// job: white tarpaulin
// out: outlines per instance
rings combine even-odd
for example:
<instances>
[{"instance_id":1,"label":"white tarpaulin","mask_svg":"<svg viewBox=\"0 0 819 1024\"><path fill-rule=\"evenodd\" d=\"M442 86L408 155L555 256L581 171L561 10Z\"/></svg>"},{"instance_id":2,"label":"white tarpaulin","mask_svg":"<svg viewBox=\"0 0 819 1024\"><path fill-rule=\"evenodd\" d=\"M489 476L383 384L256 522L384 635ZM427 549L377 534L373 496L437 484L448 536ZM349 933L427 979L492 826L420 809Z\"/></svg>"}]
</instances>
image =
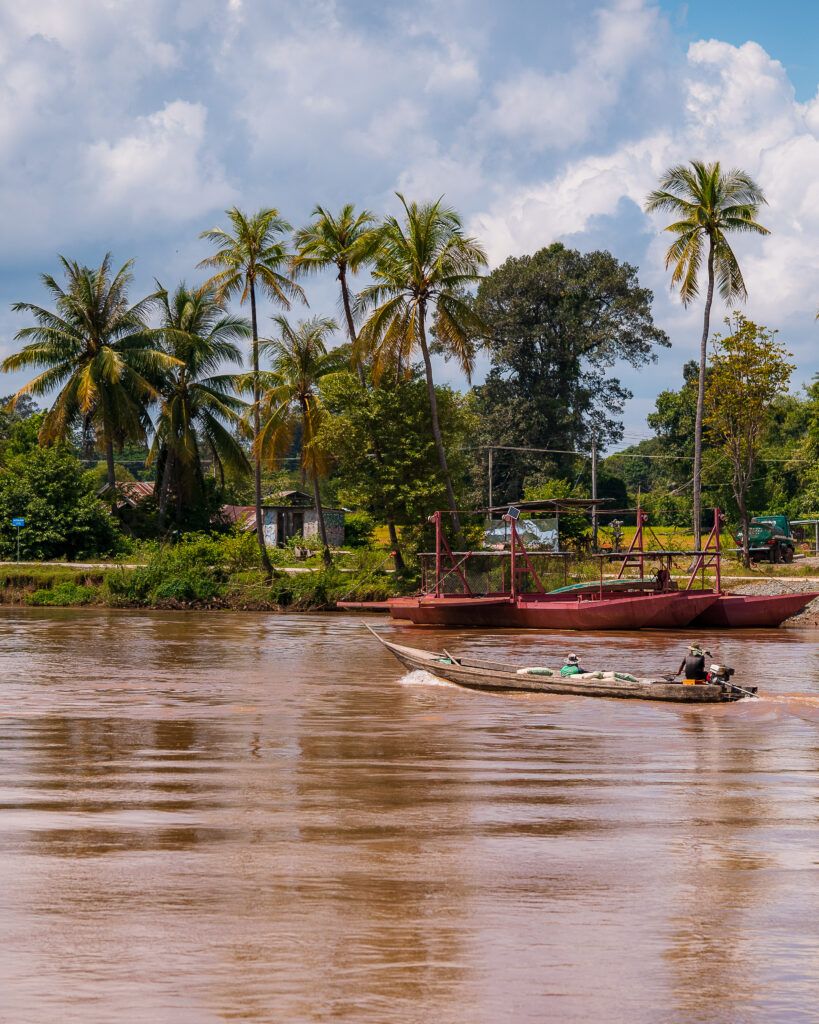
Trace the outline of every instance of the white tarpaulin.
<instances>
[{"instance_id":1,"label":"white tarpaulin","mask_svg":"<svg viewBox=\"0 0 819 1024\"><path fill-rule=\"evenodd\" d=\"M558 526L558 519L554 518L520 519L516 521L516 528L518 535L523 543L528 549L559 551ZM499 550L510 545L510 524L503 520L484 532L484 547Z\"/></svg>"}]
</instances>

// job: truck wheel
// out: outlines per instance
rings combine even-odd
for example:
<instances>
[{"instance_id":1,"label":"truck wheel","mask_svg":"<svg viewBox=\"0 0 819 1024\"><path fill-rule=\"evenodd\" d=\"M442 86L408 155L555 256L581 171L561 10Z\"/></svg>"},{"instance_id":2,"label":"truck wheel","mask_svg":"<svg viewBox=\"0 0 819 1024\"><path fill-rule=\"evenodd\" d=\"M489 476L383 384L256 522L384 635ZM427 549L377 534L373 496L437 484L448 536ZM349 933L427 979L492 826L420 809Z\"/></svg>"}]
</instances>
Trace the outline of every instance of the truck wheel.
<instances>
[{"instance_id":1,"label":"truck wheel","mask_svg":"<svg viewBox=\"0 0 819 1024\"><path fill-rule=\"evenodd\" d=\"M794 553L793 549L786 545L782 552L782 558L783 562L789 564L793 562L794 557Z\"/></svg>"}]
</instances>

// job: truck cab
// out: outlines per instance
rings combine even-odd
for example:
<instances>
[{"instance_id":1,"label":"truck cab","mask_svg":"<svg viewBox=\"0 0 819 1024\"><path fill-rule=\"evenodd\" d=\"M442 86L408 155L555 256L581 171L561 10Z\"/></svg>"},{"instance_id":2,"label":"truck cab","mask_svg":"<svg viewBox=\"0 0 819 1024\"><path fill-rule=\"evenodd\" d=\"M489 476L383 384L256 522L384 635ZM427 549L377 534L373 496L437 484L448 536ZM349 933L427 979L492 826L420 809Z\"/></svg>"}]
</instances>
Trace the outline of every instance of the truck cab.
<instances>
[{"instance_id":1,"label":"truck cab","mask_svg":"<svg viewBox=\"0 0 819 1024\"><path fill-rule=\"evenodd\" d=\"M782 562L789 563L793 561L795 550L795 542L788 517L783 515L754 516L749 525L749 551L751 559L755 561L767 560L773 563ZM744 537L741 530L735 536L736 543L741 546Z\"/></svg>"}]
</instances>

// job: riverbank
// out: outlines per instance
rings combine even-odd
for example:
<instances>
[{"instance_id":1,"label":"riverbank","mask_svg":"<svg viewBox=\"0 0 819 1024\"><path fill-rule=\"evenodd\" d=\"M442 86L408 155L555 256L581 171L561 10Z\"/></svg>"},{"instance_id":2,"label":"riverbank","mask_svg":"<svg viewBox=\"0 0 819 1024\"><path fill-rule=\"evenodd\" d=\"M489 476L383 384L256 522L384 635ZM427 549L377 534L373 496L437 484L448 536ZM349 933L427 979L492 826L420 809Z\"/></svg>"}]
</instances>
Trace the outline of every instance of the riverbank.
<instances>
[{"instance_id":1,"label":"riverbank","mask_svg":"<svg viewBox=\"0 0 819 1024\"><path fill-rule=\"evenodd\" d=\"M401 593L415 592L418 580L395 573L391 553L375 546L335 552L332 564L326 567L315 550L301 560L289 548L270 550L275 575L268 580L259 563L259 554L254 537L246 534L206 535L190 534L173 544L148 543L134 548L119 562L0 563L0 604L13 606L262 611L325 611L334 609L339 601L382 602ZM778 565L776 574L723 575L723 586L730 591L770 594L819 589L819 581L806 577L804 566L786 578ZM541 577L546 588L590 578L600 569L594 563L581 557L562 567L558 578ZM798 625L819 624L819 605L802 613ZM712 585L712 578L706 574L704 585ZM684 587L686 577L680 575L678 584Z\"/></svg>"},{"instance_id":2,"label":"riverbank","mask_svg":"<svg viewBox=\"0 0 819 1024\"><path fill-rule=\"evenodd\" d=\"M333 611L338 601L384 601L400 592L401 581L377 563L358 567L278 567L272 581L267 581L259 568L215 561L210 547L185 545L160 551L148 563L18 564L0 565L0 606L128 608L257 611ZM747 577L724 577L724 586L731 592L768 595L819 590L819 580L779 576L749 581ZM802 612L788 620L788 624L803 627L819 627L819 599L815 600Z\"/></svg>"},{"instance_id":3,"label":"riverbank","mask_svg":"<svg viewBox=\"0 0 819 1024\"><path fill-rule=\"evenodd\" d=\"M143 564L80 565L52 564L7 565L0 567L0 606L73 607L285 611L321 611L334 609L338 600L382 601L398 592L399 581L382 569L379 558L358 558L358 564L323 567L276 567L272 581L243 557L230 557L223 545L205 540L158 550Z\"/></svg>"}]
</instances>

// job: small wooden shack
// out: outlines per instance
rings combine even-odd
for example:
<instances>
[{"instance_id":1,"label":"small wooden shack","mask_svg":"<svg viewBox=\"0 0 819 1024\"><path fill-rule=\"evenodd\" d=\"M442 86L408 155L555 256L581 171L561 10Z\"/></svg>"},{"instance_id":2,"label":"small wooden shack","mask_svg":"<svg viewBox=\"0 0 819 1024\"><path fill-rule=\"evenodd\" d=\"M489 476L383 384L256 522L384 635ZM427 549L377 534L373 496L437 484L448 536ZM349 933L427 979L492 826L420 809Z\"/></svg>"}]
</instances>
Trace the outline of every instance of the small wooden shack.
<instances>
[{"instance_id":1,"label":"small wooden shack","mask_svg":"<svg viewBox=\"0 0 819 1024\"><path fill-rule=\"evenodd\" d=\"M292 537L310 538L319 536L318 516L312 496L305 492L297 490L286 490L269 496L262 504L263 527L266 543L271 546L282 546ZM344 547L344 510L324 507L323 509L329 546L336 548ZM248 532L256 531L256 515L254 506L225 505L221 510L223 517Z\"/></svg>"}]
</instances>

